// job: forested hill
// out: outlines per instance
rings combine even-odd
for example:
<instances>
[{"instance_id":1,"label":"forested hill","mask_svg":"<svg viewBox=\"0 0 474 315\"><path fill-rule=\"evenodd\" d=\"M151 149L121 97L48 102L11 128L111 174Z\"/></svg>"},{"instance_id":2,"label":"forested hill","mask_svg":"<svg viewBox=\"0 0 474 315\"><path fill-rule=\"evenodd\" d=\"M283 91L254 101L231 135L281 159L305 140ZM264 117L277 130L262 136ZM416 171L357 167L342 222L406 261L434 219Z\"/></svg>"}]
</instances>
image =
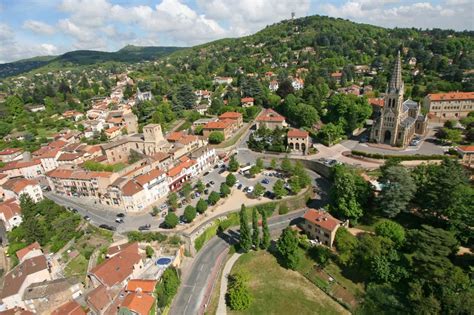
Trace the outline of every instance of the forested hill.
<instances>
[{"instance_id":1,"label":"forested hill","mask_svg":"<svg viewBox=\"0 0 474 315\"><path fill-rule=\"evenodd\" d=\"M412 57L416 57L416 64L411 68L419 70L418 77L405 70L404 76L406 80L420 87L427 87L431 90L472 90L472 79L466 79L474 65L474 32L470 31L458 32L450 30L425 30L401 28L391 29L356 23L347 20L318 16L312 16L291 20L287 20L269 26L253 35L235 39L224 39L175 52L167 62L169 71L169 64L178 67L177 72L182 72L186 68L188 74L234 76L238 73L252 73L263 74L267 71L274 71L281 78L287 75L294 75L297 68L305 67L310 70L316 70L316 75L330 80L330 74L341 69L346 79L352 79L355 65L367 65L378 70L378 74L371 83L377 89L384 89L386 85L386 78L397 51L401 49L405 69L409 69L408 62Z\"/></svg>"},{"instance_id":2,"label":"forested hill","mask_svg":"<svg viewBox=\"0 0 474 315\"><path fill-rule=\"evenodd\" d=\"M55 68L59 68L64 66L87 65L102 63L111 61L127 63L134 63L143 61L152 60L162 57L181 48L178 47L141 47L129 45L116 52L108 52L85 50L72 51L59 56L37 57L4 64L0 64L0 78L17 75L46 66L50 69Z\"/></svg>"}]
</instances>

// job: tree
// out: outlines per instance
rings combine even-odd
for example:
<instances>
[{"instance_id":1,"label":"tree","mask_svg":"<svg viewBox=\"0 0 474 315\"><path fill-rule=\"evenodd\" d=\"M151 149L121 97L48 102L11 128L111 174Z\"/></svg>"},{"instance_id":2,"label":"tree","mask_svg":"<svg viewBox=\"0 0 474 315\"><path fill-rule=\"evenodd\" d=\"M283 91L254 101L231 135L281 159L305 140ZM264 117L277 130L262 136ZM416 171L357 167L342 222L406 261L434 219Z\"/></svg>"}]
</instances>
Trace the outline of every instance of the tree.
<instances>
[{"instance_id":1,"label":"tree","mask_svg":"<svg viewBox=\"0 0 474 315\"><path fill-rule=\"evenodd\" d=\"M291 190L294 194L298 194L301 190L302 189L299 177L297 176L292 176L289 180L289 185Z\"/></svg>"},{"instance_id":2,"label":"tree","mask_svg":"<svg viewBox=\"0 0 474 315\"><path fill-rule=\"evenodd\" d=\"M229 195L231 191L229 186L224 182L225 183L221 183L220 188L220 192L221 196L225 198L226 197Z\"/></svg>"},{"instance_id":3,"label":"tree","mask_svg":"<svg viewBox=\"0 0 474 315\"><path fill-rule=\"evenodd\" d=\"M215 205L220 199L220 194L217 192L214 191L209 194L209 195L207 203L210 205Z\"/></svg>"},{"instance_id":4,"label":"tree","mask_svg":"<svg viewBox=\"0 0 474 315\"><path fill-rule=\"evenodd\" d=\"M339 255L337 257L340 263L345 266L349 265L352 258L354 252L358 245L357 238L351 234L346 228L342 227L337 230L334 243Z\"/></svg>"},{"instance_id":5,"label":"tree","mask_svg":"<svg viewBox=\"0 0 474 315\"><path fill-rule=\"evenodd\" d=\"M184 218L187 223L191 223L195 218L197 213L196 210L193 206L189 205L185 207L184 214Z\"/></svg>"},{"instance_id":6,"label":"tree","mask_svg":"<svg viewBox=\"0 0 474 315\"><path fill-rule=\"evenodd\" d=\"M301 186L302 187L306 187L311 184L311 178L308 174L302 163L299 161L297 161L294 166L293 173L293 174L299 178L299 182Z\"/></svg>"},{"instance_id":7,"label":"tree","mask_svg":"<svg viewBox=\"0 0 474 315\"><path fill-rule=\"evenodd\" d=\"M281 170L287 173L288 173L292 172L293 168L290 161L286 156L281 162L280 169L281 167Z\"/></svg>"},{"instance_id":8,"label":"tree","mask_svg":"<svg viewBox=\"0 0 474 315\"><path fill-rule=\"evenodd\" d=\"M229 287L226 296L229 307L233 310L246 310L251 305L252 299L249 291L247 287L245 278L240 274L234 274L229 277Z\"/></svg>"},{"instance_id":9,"label":"tree","mask_svg":"<svg viewBox=\"0 0 474 315\"><path fill-rule=\"evenodd\" d=\"M335 143L336 143L344 136L344 132L343 128L341 124L328 123L323 126L319 131L317 135L318 139L324 144L330 146L331 146Z\"/></svg>"},{"instance_id":10,"label":"tree","mask_svg":"<svg viewBox=\"0 0 474 315\"><path fill-rule=\"evenodd\" d=\"M173 266L165 269L156 290L157 301L159 307L164 307L170 304L178 289L180 284L180 279L179 279L177 270Z\"/></svg>"},{"instance_id":11,"label":"tree","mask_svg":"<svg viewBox=\"0 0 474 315\"><path fill-rule=\"evenodd\" d=\"M157 206L153 206L152 211L152 216L157 216L159 214L160 210Z\"/></svg>"},{"instance_id":12,"label":"tree","mask_svg":"<svg viewBox=\"0 0 474 315\"><path fill-rule=\"evenodd\" d=\"M280 179L278 179L275 183L273 187L273 193L274 193L276 198L280 199L288 194L288 192L284 186L284 181Z\"/></svg>"},{"instance_id":13,"label":"tree","mask_svg":"<svg viewBox=\"0 0 474 315\"><path fill-rule=\"evenodd\" d=\"M190 109L194 107L195 106L196 96L193 91L193 89L190 85L186 84L184 84L179 87L177 92L176 95L176 105L178 109Z\"/></svg>"},{"instance_id":14,"label":"tree","mask_svg":"<svg viewBox=\"0 0 474 315\"><path fill-rule=\"evenodd\" d=\"M177 227L175 226L179 223L179 219L177 216L174 212L170 212L166 215L164 223L167 228L172 228Z\"/></svg>"},{"instance_id":15,"label":"tree","mask_svg":"<svg viewBox=\"0 0 474 315\"><path fill-rule=\"evenodd\" d=\"M378 198L379 208L383 214L389 217L393 217L402 211L406 210L409 202L413 197L416 190L416 185L408 170L402 166L393 166L386 169L380 180L382 190Z\"/></svg>"},{"instance_id":16,"label":"tree","mask_svg":"<svg viewBox=\"0 0 474 315\"><path fill-rule=\"evenodd\" d=\"M270 168L274 170L277 168L277 163L276 159L273 158L270 163Z\"/></svg>"},{"instance_id":17,"label":"tree","mask_svg":"<svg viewBox=\"0 0 474 315\"><path fill-rule=\"evenodd\" d=\"M240 232L240 248L241 248L243 252L248 252L250 249L252 245L252 240L248 223L247 212L246 208L242 203L241 209L239 213L240 227L239 234Z\"/></svg>"},{"instance_id":18,"label":"tree","mask_svg":"<svg viewBox=\"0 0 474 315\"><path fill-rule=\"evenodd\" d=\"M375 225L375 231L376 235L388 238L398 245L398 246L402 246L404 244L405 240L405 229L399 224L393 221L389 220L382 220Z\"/></svg>"},{"instance_id":19,"label":"tree","mask_svg":"<svg viewBox=\"0 0 474 315\"><path fill-rule=\"evenodd\" d=\"M266 211L262 211L261 213L262 219L262 239L260 245L261 248L264 249L268 249L270 245L271 241L270 233L267 221L267 215Z\"/></svg>"},{"instance_id":20,"label":"tree","mask_svg":"<svg viewBox=\"0 0 474 315\"><path fill-rule=\"evenodd\" d=\"M128 158L128 164L133 164L141 159L142 159L142 155L138 152L132 149L131 151L130 149L130 154Z\"/></svg>"},{"instance_id":21,"label":"tree","mask_svg":"<svg viewBox=\"0 0 474 315\"><path fill-rule=\"evenodd\" d=\"M147 259L148 258L152 258L154 254L154 252L153 248L149 245L147 245L145 249Z\"/></svg>"},{"instance_id":22,"label":"tree","mask_svg":"<svg viewBox=\"0 0 474 315\"><path fill-rule=\"evenodd\" d=\"M225 139L224 135L222 132L218 131L212 131L209 135L208 139L211 144L218 144L224 141Z\"/></svg>"},{"instance_id":23,"label":"tree","mask_svg":"<svg viewBox=\"0 0 474 315\"><path fill-rule=\"evenodd\" d=\"M181 191L182 193L184 198L188 201L190 200L190 196L192 191L192 187L190 183L188 182L186 182L182 187Z\"/></svg>"},{"instance_id":24,"label":"tree","mask_svg":"<svg viewBox=\"0 0 474 315\"><path fill-rule=\"evenodd\" d=\"M257 198L261 197L264 193L266 189L265 188L261 183L258 183L254 186L253 195L256 199Z\"/></svg>"},{"instance_id":25,"label":"tree","mask_svg":"<svg viewBox=\"0 0 474 315\"><path fill-rule=\"evenodd\" d=\"M286 98L289 94L293 94L294 93L294 89L292 85L292 83L289 79L285 79L280 83L277 92L276 90L276 94L282 98L282 99Z\"/></svg>"},{"instance_id":26,"label":"tree","mask_svg":"<svg viewBox=\"0 0 474 315\"><path fill-rule=\"evenodd\" d=\"M208 206L207 202L203 199L202 198L197 202L196 207L196 209L198 213L202 214L207 210Z\"/></svg>"},{"instance_id":27,"label":"tree","mask_svg":"<svg viewBox=\"0 0 474 315\"><path fill-rule=\"evenodd\" d=\"M357 221L363 214L363 210L358 198L358 188L356 184L356 174L345 166L343 165L337 165L333 167L333 175L332 173L333 183L330 193L331 199L329 210L338 217L344 219L349 219Z\"/></svg>"},{"instance_id":28,"label":"tree","mask_svg":"<svg viewBox=\"0 0 474 315\"><path fill-rule=\"evenodd\" d=\"M254 165L259 169L259 173L264 167L264 163L262 159L261 158L257 158L256 160L256 164Z\"/></svg>"},{"instance_id":29,"label":"tree","mask_svg":"<svg viewBox=\"0 0 474 315\"><path fill-rule=\"evenodd\" d=\"M197 182L195 187L197 192L199 192L201 194L203 193L205 189L205 185L203 184L202 180L199 179L198 182Z\"/></svg>"},{"instance_id":30,"label":"tree","mask_svg":"<svg viewBox=\"0 0 474 315\"><path fill-rule=\"evenodd\" d=\"M228 167L228 170L231 172L237 172L240 166L238 162L235 157L235 155L231 156Z\"/></svg>"},{"instance_id":31,"label":"tree","mask_svg":"<svg viewBox=\"0 0 474 315\"><path fill-rule=\"evenodd\" d=\"M233 187L236 183L237 180L234 174L230 173L226 176L226 183L229 187Z\"/></svg>"},{"instance_id":32,"label":"tree","mask_svg":"<svg viewBox=\"0 0 474 315\"><path fill-rule=\"evenodd\" d=\"M255 249L257 249L259 246L259 234L258 217L258 213L256 207L254 207L252 211L252 243Z\"/></svg>"},{"instance_id":33,"label":"tree","mask_svg":"<svg viewBox=\"0 0 474 315\"><path fill-rule=\"evenodd\" d=\"M167 202L169 206L169 207L172 211L176 211L176 210L178 207L178 197L176 193L174 192L172 192L168 194L168 198Z\"/></svg>"},{"instance_id":34,"label":"tree","mask_svg":"<svg viewBox=\"0 0 474 315\"><path fill-rule=\"evenodd\" d=\"M258 173L259 175L260 170L256 165L253 165L249 170L249 172L250 176L255 177Z\"/></svg>"},{"instance_id":35,"label":"tree","mask_svg":"<svg viewBox=\"0 0 474 315\"><path fill-rule=\"evenodd\" d=\"M310 255L318 264L320 268L324 268L329 264L331 256L331 250L328 248L324 246L313 246L309 251Z\"/></svg>"},{"instance_id":36,"label":"tree","mask_svg":"<svg viewBox=\"0 0 474 315\"><path fill-rule=\"evenodd\" d=\"M296 233L297 232L288 227L283 230L283 231L280 237L277 242L276 246L279 254L281 258L281 262L283 267L294 270L297 268L300 259L300 255L298 250L298 246L299 242Z\"/></svg>"}]
</instances>

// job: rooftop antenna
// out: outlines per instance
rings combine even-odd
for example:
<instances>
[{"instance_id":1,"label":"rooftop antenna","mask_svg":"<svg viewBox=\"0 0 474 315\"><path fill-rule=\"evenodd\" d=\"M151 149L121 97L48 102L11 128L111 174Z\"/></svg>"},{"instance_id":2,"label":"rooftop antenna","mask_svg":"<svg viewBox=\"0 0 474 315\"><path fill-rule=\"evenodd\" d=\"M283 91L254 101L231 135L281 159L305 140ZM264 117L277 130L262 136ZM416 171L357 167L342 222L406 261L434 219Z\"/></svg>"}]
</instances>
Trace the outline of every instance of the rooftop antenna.
<instances>
[{"instance_id":1,"label":"rooftop antenna","mask_svg":"<svg viewBox=\"0 0 474 315\"><path fill-rule=\"evenodd\" d=\"M291 19L294 20L295 16L295 12L291 12Z\"/></svg>"}]
</instances>

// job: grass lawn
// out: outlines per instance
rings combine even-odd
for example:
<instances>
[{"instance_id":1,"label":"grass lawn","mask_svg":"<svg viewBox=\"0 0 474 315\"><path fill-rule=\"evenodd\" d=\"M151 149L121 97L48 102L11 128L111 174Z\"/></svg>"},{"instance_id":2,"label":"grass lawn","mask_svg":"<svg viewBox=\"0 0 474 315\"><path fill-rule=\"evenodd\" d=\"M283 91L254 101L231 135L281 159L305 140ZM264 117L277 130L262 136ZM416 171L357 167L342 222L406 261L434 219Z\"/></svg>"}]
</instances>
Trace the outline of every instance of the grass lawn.
<instances>
[{"instance_id":1,"label":"grass lawn","mask_svg":"<svg viewBox=\"0 0 474 315\"><path fill-rule=\"evenodd\" d=\"M253 301L249 309L242 312L230 311L229 314L320 314L348 314L350 313L299 273L295 271L287 270L281 267L274 256L265 251L259 251L249 253L241 256L234 266L232 273L239 272L246 273L249 277L248 284L253 297Z\"/></svg>"},{"instance_id":2,"label":"grass lawn","mask_svg":"<svg viewBox=\"0 0 474 315\"><path fill-rule=\"evenodd\" d=\"M344 286L350 292L355 296L359 296L365 292L363 283L359 282L360 283L356 283L350 280L342 275L342 271L338 265L333 262L331 262L324 268L326 272L330 274L333 278Z\"/></svg>"},{"instance_id":3,"label":"grass lawn","mask_svg":"<svg viewBox=\"0 0 474 315\"><path fill-rule=\"evenodd\" d=\"M87 271L88 261L83 255L79 255L73 259L66 265L64 270L65 272L65 276L68 277L74 277L79 279L82 280L85 278Z\"/></svg>"}]
</instances>

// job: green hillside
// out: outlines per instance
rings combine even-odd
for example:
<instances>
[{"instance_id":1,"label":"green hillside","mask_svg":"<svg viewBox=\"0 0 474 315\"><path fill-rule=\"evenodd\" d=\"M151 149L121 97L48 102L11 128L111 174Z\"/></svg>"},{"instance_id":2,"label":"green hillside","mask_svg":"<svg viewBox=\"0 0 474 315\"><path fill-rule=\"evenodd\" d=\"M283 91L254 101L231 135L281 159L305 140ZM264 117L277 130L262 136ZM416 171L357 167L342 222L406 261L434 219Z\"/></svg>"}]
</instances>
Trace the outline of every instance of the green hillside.
<instances>
[{"instance_id":1,"label":"green hillside","mask_svg":"<svg viewBox=\"0 0 474 315\"><path fill-rule=\"evenodd\" d=\"M4 64L0 64L0 78L12 76L31 71L46 66L48 69L66 66L83 65L88 65L108 62L112 61L116 62L131 63L135 63L147 60L153 60L166 55L180 49L179 47L141 47L129 45L116 52L108 52L85 50L72 51L59 56L37 57Z\"/></svg>"}]
</instances>

